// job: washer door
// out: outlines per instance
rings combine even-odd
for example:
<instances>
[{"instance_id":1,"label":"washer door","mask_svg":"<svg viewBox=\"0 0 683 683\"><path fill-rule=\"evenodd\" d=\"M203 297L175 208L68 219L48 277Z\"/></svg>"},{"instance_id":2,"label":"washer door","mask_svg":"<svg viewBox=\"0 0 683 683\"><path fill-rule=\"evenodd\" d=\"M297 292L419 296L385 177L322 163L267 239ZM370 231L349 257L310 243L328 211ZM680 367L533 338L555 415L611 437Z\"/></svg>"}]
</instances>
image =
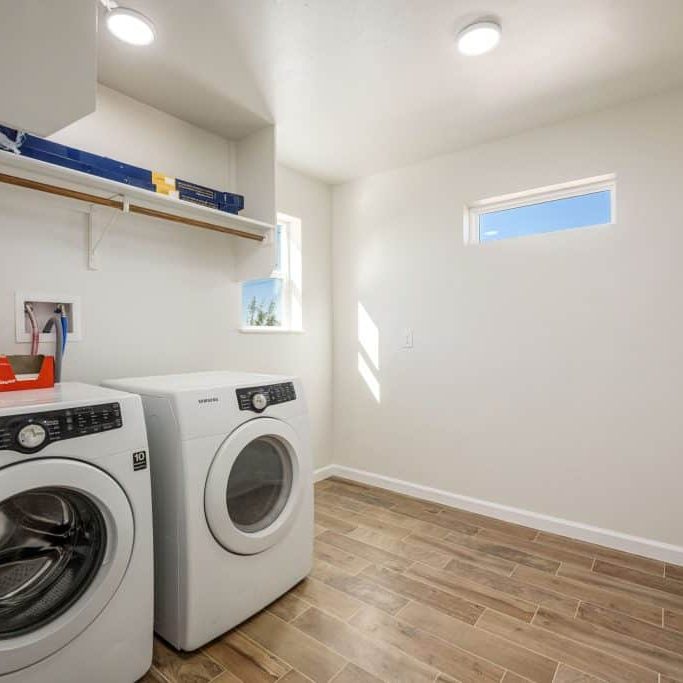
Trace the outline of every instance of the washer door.
<instances>
[{"instance_id":1,"label":"washer door","mask_svg":"<svg viewBox=\"0 0 683 683\"><path fill-rule=\"evenodd\" d=\"M125 493L113 479L99 469L81 462L64 459L45 459L20 463L3 469L0 473L0 675L29 666L63 647L86 629L105 607L120 585L131 555L134 536L133 514Z\"/></svg>"},{"instance_id":2,"label":"washer door","mask_svg":"<svg viewBox=\"0 0 683 683\"><path fill-rule=\"evenodd\" d=\"M258 418L246 423L234 431L222 444L213 460L207 479L205 491L205 510L208 524L213 535L220 544L232 552L240 554L254 554L262 552L276 543L286 534L292 523L301 501L300 465L299 461L300 445L295 431L285 423L271 418Z\"/></svg>"}]
</instances>

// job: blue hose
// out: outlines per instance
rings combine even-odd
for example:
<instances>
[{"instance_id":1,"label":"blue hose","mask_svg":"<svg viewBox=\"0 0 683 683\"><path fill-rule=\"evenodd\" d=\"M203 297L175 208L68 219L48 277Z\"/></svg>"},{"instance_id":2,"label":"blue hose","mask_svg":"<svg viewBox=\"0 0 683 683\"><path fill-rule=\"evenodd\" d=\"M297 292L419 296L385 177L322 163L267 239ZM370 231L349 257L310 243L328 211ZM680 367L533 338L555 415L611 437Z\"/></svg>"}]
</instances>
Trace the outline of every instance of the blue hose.
<instances>
[{"instance_id":1,"label":"blue hose","mask_svg":"<svg viewBox=\"0 0 683 683\"><path fill-rule=\"evenodd\" d=\"M68 330L68 319L62 310L60 317L61 321L62 335L63 340L62 349L62 356L64 355L66 347Z\"/></svg>"}]
</instances>

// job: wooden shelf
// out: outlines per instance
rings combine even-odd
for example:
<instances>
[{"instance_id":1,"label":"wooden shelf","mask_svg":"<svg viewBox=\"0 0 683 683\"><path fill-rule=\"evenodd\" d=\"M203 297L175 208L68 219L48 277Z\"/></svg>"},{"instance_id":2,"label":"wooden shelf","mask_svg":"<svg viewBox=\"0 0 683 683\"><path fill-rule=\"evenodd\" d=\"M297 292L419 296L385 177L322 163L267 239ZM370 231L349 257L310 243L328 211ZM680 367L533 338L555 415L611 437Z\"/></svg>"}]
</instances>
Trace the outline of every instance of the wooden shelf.
<instances>
[{"instance_id":1,"label":"wooden shelf","mask_svg":"<svg viewBox=\"0 0 683 683\"><path fill-rule=\"evenodd\" d=\"M262 242L273 229L274 225L239 215L231 214L150 191L38 160L6 152L0 152L0 182L39 191L92 205L99 205L182 224L192 227L213 230L253 241Z\"/></svg>"}]
</instances>

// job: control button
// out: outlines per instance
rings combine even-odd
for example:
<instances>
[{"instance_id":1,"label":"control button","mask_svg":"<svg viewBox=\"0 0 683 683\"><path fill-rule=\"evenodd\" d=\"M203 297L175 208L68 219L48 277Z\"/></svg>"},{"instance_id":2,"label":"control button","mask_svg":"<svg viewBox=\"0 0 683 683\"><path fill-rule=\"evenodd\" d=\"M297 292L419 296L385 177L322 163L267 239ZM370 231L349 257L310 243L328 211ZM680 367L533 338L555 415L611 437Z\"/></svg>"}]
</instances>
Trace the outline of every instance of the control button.
<instances>
[{"instance_id":1,"label":"control button","mask_svg":"<svg viewBox=\"0 0 683 683\"><path fill-rule=\"evenodd\" d=\"M47 433L44 427L39 424L28 424L20 429L17 435L17 441L21 447L30 450L37 448L45 442L47 438Z\"/></svg>"},{"instance_id":2,"label":"control button","mask_svg":"<svg viewBox=\"0 0 683 683\"><path fill-rule=\"evenodd\" d=\"M255 393L251 399L251 403L254 409L260 411L264 410L268 404L268 400L264 393Z\"/></svg>"}]
</instances>

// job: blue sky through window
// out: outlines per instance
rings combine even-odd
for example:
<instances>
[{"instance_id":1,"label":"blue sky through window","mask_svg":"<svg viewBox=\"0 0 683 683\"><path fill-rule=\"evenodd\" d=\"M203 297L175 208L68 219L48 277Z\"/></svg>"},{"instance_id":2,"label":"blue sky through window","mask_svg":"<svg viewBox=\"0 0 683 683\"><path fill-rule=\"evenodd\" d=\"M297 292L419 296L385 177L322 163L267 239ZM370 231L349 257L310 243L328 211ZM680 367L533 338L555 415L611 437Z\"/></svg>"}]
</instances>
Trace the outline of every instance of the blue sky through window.
<instances>
[{"instance_id":1,"label":"blue sky through window","mask_svg":"<svg viewBox=\"0 0 683 683\"><path fill-rule=\"evenodd\" d=\"M559 199L481 214L479 218L479 236L480 242L492 241L534 234L553 232L568 229L611 223L611 190L605 190L572 197Z\"/></svg>"}]
</instances>

